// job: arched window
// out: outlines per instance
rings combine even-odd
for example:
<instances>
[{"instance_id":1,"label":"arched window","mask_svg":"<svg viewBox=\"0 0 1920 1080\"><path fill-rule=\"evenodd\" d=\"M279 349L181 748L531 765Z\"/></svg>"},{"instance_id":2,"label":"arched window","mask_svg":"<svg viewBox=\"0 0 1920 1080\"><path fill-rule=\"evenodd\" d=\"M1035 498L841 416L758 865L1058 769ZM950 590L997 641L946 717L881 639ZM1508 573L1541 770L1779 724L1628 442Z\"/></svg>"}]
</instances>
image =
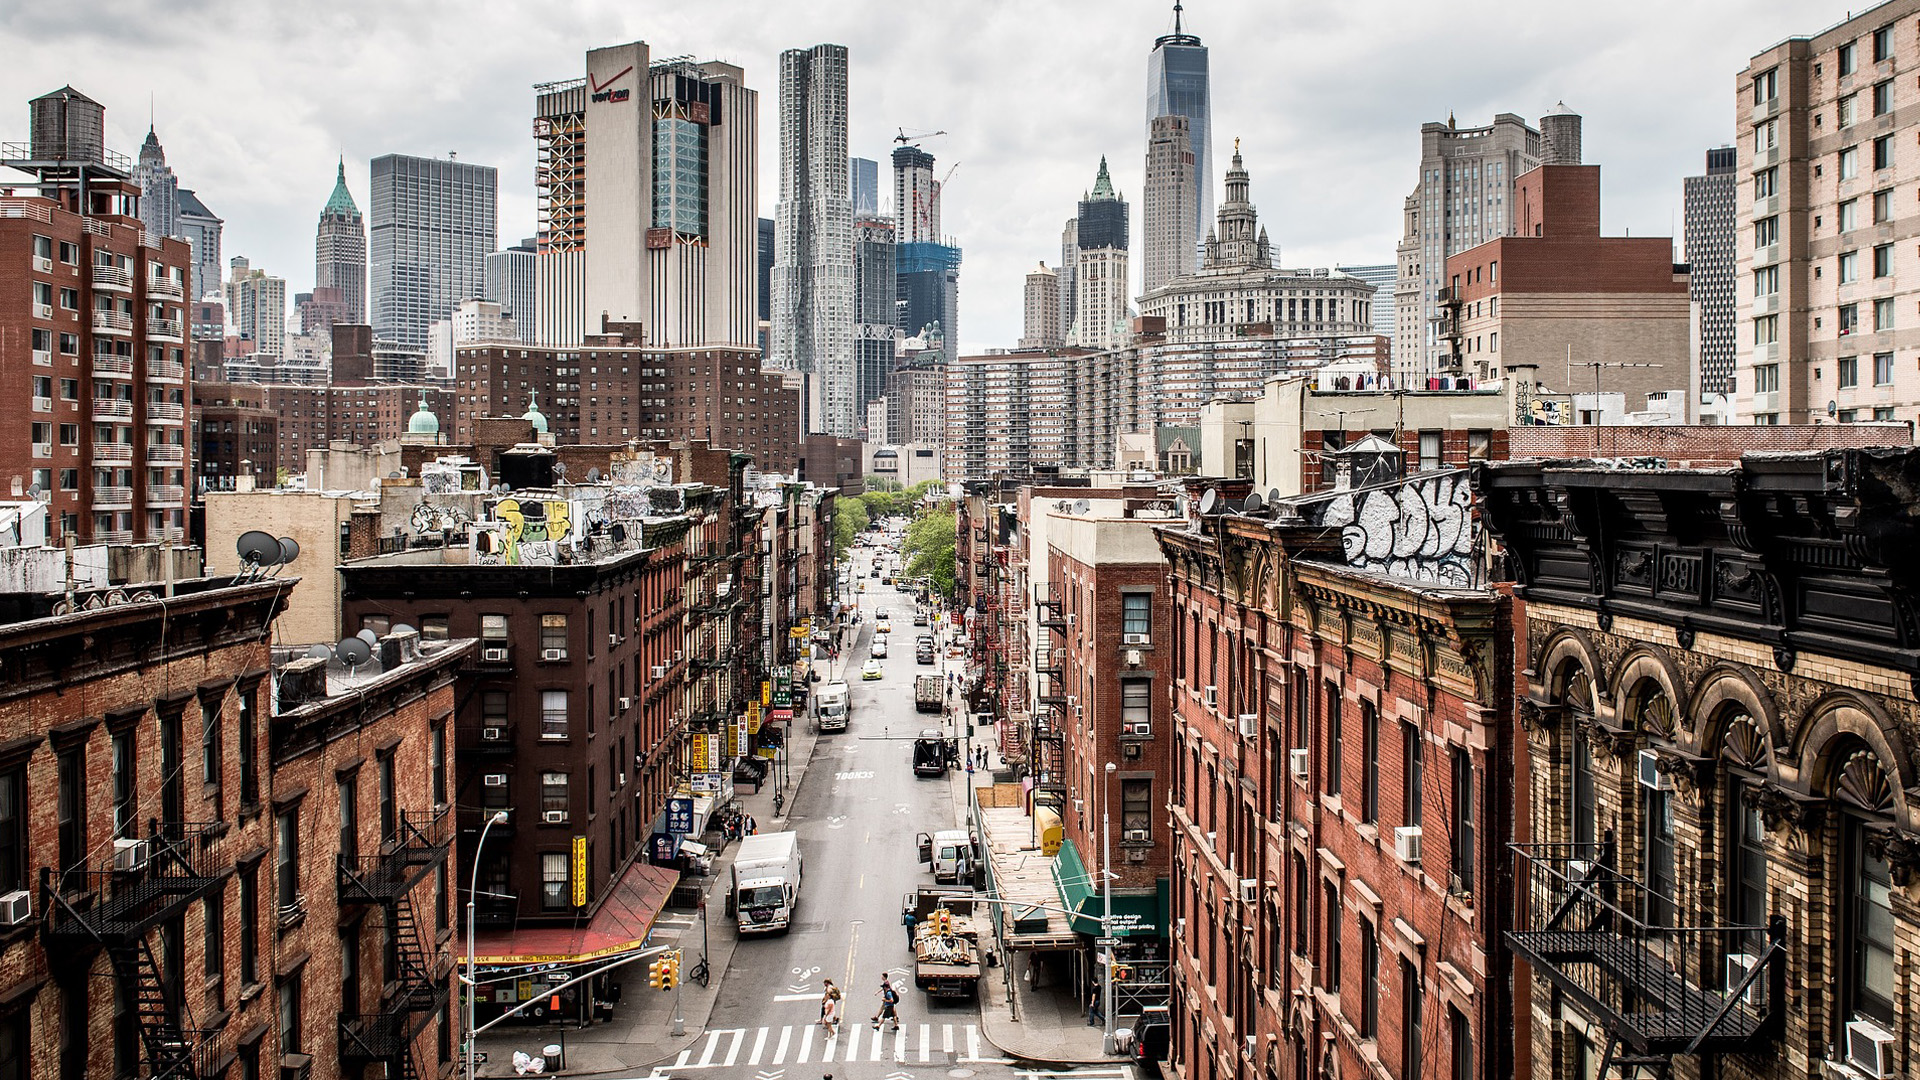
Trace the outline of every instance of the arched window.
<instances>
[{"instance_id":1,"label":"arched window","mask_svg":"<svg viewBox=\"0 0 1920 1080\"><path fill-rule=\"evenodd\" d=\"M1895 970L1891 868L1876 840L1885 835L1894 806L1894 789L1887 771L1870 748L1857 742L1838 753L1832 794L1841 807L1843 907L1841 911L1842 937L1840 954L1843 1015L1876 1022L1891 1032L1894 1024Z\"/></svg>"},{"instance_id":2,"label":"arched window","mask_svg":"<svg viewBox=\"0 0 1920 1080\"><path fill-rule=\"evenodd\" d=\"M1640 837L1644 883L1647 889L1644 917L1649 924L1660 926L1669 925L1674 915L1673 901L1677 885L1673 801L1671 790L1663 783L1639 783ZM1671 738L1675 730L1673 705L1660 684L1653 679L1643 679L1629 696L1629 712L1636 730L1651 738L1664 741Z\"/></svg>"},{"instance_id":3,"label":"arched window","mask_svg":"<svg viewBox=\"0 0 1920 1080\"><path fill-rule=\"evenodd\" d=\"M1581 666L1572 663L1564 677L1562 700L1566 707L1567 724L1571 734L1569 809L1572 841L1577 844L1592 844L1598 841L1597 817L1598 813L1594 781L1592 750L1586 728L1592 713L1592 690L1590 678Z\"/></svg>"},{"instance_id":4,"label":"arched window","mask_svg":"<svg viewBox=\"0 0 1920 1080\"><path fill-rule=\"evenodd\" d=\"M1753 798L1755 784L1766 768L1766 742L1757 722L1742 708L1735 708L1722 720L1721 759L1725 763L1722 818L1727 872L1727 918L1731 924L1762 928L1769 918L1768 879L1764 825L1757 801ZM1765 945L1765 930L1753 930L1744 935L1746 947L1756 952Z\"/></svg>"}]
</instances>

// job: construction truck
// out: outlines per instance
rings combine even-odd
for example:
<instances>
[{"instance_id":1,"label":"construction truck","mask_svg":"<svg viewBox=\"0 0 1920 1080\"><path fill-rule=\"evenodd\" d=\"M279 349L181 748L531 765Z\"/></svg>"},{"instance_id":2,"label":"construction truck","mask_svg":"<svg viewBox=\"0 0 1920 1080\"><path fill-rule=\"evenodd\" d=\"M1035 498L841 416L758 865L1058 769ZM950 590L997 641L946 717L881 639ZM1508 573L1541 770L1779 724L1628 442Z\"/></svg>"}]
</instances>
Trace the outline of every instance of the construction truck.
<instances>
[{"instance_id":1,"label":"construction truck","mask_svg":"<svg viewBox=\"0 0 1920 1080\"><path fill-rule=\"evenodd\" d=\"M916 710L920 712L941 713L944 699L945 682L939 674L921 674L915 679L915 700Z\"/></svg>"},{"instance_id":2,"label":"construction truck","mask_svg":"<svg viewBox=\"0 0 1920 1080\"><path fill-rule=\"evenodd\" d=\"M971 914L957 914L946 905L929 910L926 917L914 924L915 985L933 998L971 998L977 996L981 973L981 962L977 928ZM970 899L965 906L971 908Z\"/></svg>"}]
</instances>

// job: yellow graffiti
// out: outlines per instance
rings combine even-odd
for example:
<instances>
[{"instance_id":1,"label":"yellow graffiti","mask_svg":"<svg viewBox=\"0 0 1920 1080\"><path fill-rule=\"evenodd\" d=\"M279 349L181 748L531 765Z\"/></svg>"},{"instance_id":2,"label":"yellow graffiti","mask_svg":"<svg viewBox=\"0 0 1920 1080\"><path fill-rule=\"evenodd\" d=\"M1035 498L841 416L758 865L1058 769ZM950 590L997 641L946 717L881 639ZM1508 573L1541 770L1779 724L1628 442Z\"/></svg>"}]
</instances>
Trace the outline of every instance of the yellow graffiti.
<instances>
[{"instance_id":1,"label":"yellow graffiti","mask_svg":"<svg viewBox=\"0 0 1920 1080\"><path fill-rule=\"evenodd\" d=\"M529 517L519 500L507 497L494 504L494 517L507 525L502 551L502 562L511 565L520 564L520 546L522 542L558 541L566 539L571 534L572 516L570 503L563 500L552 500L533 504L542 513L541 517Z\"/></svg>"}]
</instances>

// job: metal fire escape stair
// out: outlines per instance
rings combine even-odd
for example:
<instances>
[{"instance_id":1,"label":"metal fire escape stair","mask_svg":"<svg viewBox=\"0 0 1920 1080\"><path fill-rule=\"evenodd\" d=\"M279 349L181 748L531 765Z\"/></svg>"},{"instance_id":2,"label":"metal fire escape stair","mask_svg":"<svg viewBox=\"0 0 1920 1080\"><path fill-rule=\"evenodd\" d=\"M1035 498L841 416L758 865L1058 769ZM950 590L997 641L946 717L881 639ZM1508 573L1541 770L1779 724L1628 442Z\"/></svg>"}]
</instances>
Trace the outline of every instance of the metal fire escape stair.
<instances>
[{"instance_id":1,"label":"metal fire escape stair","mask_svg":"<svg viewBox=\"0 0 1920 1080\"><path fill-rule=\"evenodd\" d=\"M148 1058L149 1076L155 1080L195 1080L200 1074L198 1067L198 1033L184 1028L179 1021L181 1012L180 1005L166 987L147 941L141 938L107 945L106 950L116 977L130 998Z\"/></svg>"}]
</instances>

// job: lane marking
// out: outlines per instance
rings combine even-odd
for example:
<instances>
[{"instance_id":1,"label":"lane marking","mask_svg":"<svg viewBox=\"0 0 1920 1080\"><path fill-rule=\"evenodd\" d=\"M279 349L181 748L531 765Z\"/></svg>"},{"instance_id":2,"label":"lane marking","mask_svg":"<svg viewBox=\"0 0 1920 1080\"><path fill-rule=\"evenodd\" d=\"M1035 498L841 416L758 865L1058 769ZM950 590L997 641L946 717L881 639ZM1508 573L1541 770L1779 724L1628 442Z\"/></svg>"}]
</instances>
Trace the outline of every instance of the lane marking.
<instances>
[{"instance_id":1,"label":"lane marking","mask_svg":"<svg viewBox=\"0 0 1920 1080\"><path fill-rule=\"evenodd\" d=\"M724 1065L729 1068L734 1066L737 1062L740 1050L745 1041L745 1029L736 1029Z\"/></svg>"},{"instance_id":2,"label":"lane marking","mask_svg":"<svg viewBox=\"0 0 1920 1080\"><path fill-rule=\"evenodd\" d=\"M931 1030L930 1025L924 1023L919 1026L919 1050L918 1061L923 1064L928 1062L930 1053Z\"/></svg>"},{"instance_id":3,"label":"lane marking","mask_svg":"<svg viewBox=\"0 0 1920 1080\"><path fill-rule=\"evenodd\" d=\"M786 994L773 996L772 1001L778 1003L817 1000L820 995L811 993L801 993L797 994Z\"/></svg>"},{"instance_id":4,"label":"lane marking","mask_svg":"<svg viewBox=\"0 0 1920 1080\"><path fill-rule=\"evenodd\" d=\"M748 1064L758 1066L761 1062L764 1049L769 1033L769 1029L763 1026L757 1033L749 1059Z\"/></svg>"},{"instance_id":5,"label":"lane marking","mask_svg":"<svg viewBox=\"0 0 1920 1080\"><path fill-rule=\"evenodd\" d=\"M782 1026L781 1035L776 1047L772 1064L779 1065L785 1064L786 1056L791 1038L792 1030L791 1026Z\"/></svg>"},{"instance_id":6,"label":"lane marking","mask_svg":"<svg viewBox=\"0 0 1920 1080\"><path fill-rule=\"evenodd\" d=\"M944 1054L952 1055L955 1051L954 1029L952 1024L945 1024L943 1027L942 1050Z\"/></svg>"},{"instance_id":7,"label":"lane marking","mask_svg":"<svg viewBox=\"0 0 1920 1080\"><path fill-rule=\"evenodd\" d=\"M815 1033L814 1025L809 1025L803 1031L803 1036L796 1063L803 1064L809 1062Z\"/></svg>"}]
</instances>

